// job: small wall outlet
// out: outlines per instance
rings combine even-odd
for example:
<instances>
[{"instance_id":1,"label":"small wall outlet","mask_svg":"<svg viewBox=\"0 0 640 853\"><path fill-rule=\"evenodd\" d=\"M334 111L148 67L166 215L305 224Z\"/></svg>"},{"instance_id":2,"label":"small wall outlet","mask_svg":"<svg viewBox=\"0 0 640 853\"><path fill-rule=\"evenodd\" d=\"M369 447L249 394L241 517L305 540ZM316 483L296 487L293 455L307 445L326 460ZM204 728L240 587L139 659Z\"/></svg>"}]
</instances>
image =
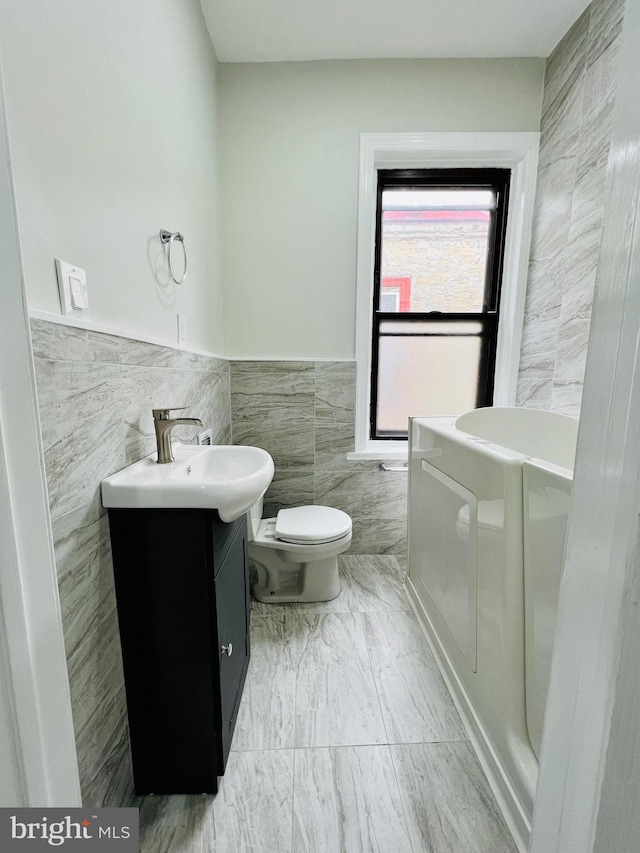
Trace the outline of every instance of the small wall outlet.
<instances>
[{"instance_id":1,"label":"small wall outlet","mask_svg":"<svg viewBox=\"0 0 640 853\"><path fill-rule=\"evenodd\" d=\"M186 341L186 319L184 315L177 313L177 342L180 344L184 344Z\"/></svg>"},{"instance_id":2,"label":"small wall outlet","mask_svg":"<svg viewBox=\"0 0 640 853\"><path fill-rule=\"evenodd\" d=\"M196 441L197 445L205 445L210 446L213 442L212 428L208 428L197 435Z\"/></svg>"}]
</instances>

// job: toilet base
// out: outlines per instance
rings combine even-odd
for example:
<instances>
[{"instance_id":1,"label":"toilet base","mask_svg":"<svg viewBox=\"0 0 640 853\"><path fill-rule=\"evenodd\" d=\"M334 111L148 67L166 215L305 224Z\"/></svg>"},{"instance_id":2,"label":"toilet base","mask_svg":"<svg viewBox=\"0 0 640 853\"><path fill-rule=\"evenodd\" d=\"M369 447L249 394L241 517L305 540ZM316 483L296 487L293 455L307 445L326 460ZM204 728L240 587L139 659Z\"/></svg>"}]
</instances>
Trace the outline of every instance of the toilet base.
<instances>
[{"instance_id":1,"label":"toilet base","mask_svg":"<svg viewBox=\"0 0 640 853\"><path fill-rule=\"evenodd\" d=\"M341 589L337 556L301 563L286 562L279 557L276 551L250 544L250 556L258 577L257 582L252 584L251 591L254 597L259 601L272 604L296 602L316 602L332 600L339 595Z\"/></svg>"}]
</instances>

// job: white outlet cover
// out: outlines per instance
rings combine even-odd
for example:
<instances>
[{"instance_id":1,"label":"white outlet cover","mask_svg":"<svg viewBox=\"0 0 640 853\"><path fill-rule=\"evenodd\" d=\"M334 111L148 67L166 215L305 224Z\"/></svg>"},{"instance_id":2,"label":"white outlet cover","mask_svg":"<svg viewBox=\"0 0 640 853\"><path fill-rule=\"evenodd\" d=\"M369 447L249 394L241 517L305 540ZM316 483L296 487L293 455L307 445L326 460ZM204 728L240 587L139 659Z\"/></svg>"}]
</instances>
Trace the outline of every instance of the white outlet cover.
<instances>
[{"instance_id":1,"label":"white outlet cover","mask_svg":"<svg viewBox=\"0 0 640 853\"><path fill-rule=\"evenodd\" d=\"M209 446L213 444L213 432L212 428L208 428L197 435L196 441L197 445L205 445Z\"/></svg>"},{"instance_id":2,"label":"white outlet cover","mask_svg":"<svg viewBox=\"0 0 640 853\"><path fill-rule=\"evenodd\" d=\"M73 265L56 258L55 262L62 313L68 316L84 316L88 315L89 307L86 274L84 270Z\"/></svg>"}]
</instances>

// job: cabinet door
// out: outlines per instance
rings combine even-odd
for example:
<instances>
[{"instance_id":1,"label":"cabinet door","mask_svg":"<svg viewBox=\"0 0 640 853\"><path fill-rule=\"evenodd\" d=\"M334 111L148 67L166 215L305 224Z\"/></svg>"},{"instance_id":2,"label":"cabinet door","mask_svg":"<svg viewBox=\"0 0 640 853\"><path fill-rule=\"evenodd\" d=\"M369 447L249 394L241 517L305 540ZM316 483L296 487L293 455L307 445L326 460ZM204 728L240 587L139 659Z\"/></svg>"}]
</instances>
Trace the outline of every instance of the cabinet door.
<instances>
[{"instance_id":1,"label":"cabinet door","mask_svg":"<svg viewBox=\"0 0 640 853\"><path fill-rule=\"evenodd\" d=\"M230 548L215 578L215 587L220 669L220 696L221 704L220 743L218 773L223 773L230 746L249 660L249 618L248 573L245 530L243 525Z\"/></svg>"},{"instance_id":2,"label":"cabinet door","mask_svg":"<svg viewBox=\"0 0 640 853\"><path fill-rule=\"evenodd\" d=\"M202 511L171 509L110 509L109 517L134 771L135 790L139 794L185 794L216 793L219 740L215 723L218 710L215 692L218 656L210 641L214 613L208 593L211 574L207 551L207 534L211 521Z\"/></svg>"}]
</instances>

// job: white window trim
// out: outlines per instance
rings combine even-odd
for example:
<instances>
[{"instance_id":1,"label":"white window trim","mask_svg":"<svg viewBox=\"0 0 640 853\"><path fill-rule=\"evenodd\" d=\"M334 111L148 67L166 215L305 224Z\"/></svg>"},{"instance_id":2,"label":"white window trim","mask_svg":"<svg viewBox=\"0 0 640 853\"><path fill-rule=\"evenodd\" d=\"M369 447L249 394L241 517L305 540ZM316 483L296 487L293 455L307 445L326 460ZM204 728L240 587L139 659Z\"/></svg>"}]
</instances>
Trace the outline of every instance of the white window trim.
<instances>
[{"instance_id":1,"label":"white window trim","mask_svg":"<svg viewBox=\"0 0 640 853\"><path fill-rule=\"evenodd\" d=\"M508 168L512 169L506 234L495 374L494 405L509 406L515 403L523 323L540 136L538 132L476 132L470 133L361 133L360 138L360 158L356 314L356 359L357 363L355 452L347 454L349 459L402 459L407 457L407 442L369 440L370 375L371 365L377 176L378 169L435 168Z\"/></svg>"}]
</instances>

